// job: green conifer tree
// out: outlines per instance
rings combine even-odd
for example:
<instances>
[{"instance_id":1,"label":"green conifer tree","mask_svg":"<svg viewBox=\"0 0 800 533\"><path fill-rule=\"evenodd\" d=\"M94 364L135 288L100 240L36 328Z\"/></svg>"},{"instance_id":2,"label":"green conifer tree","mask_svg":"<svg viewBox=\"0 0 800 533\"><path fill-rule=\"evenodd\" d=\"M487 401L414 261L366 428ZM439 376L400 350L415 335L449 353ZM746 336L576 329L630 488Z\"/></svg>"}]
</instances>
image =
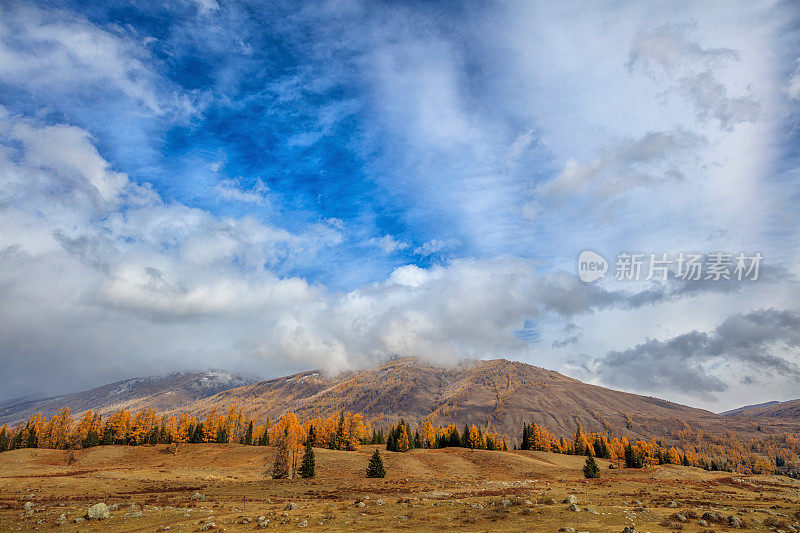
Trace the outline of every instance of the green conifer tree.
<instances>
[{"instance_id":1,"label":"green conifer tree","mask_svg":"<svg viewBox=\"0 0 800 533\"><path fill-rule=\"evenodd\" d=\"M378 450L376 449L370 459L366 472L366 478L384 478L386 474L382 460Z\"/></svg>"},{"instance_id":2,"label":"green conifer tree","mask_svg":"<svg viewBox=\"0 0 800 533\"><path fill-rule=\"evenodd\" d=\"M313 435L314 437L313 425L309 429L309 435L306 441L305 449L301 464L299 471L299 476L302 478L315 478L315 458L313 448Z\"/></svg>"},{"instance_id":3,"label":"green conifer tree","mask_svg":"<svg viewBox=\"0 0 800 533\"><path fill-rule=\"evenodd\" d=\"M594 458L589 454L586 459L585 465L583 468L584 475L587 479L591 478L595 478L599 477L599 468Z\"/></svg>"}]
</instances>

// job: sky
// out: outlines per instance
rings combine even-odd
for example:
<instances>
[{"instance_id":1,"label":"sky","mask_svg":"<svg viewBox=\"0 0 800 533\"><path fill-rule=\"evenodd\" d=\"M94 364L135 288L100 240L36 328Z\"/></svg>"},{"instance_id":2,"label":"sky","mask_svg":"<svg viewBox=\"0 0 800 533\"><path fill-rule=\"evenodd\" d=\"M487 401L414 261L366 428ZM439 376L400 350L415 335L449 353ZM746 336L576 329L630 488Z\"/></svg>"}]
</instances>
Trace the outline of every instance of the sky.
<instances>
[{"instance_id":1,"label":"sky","mask_svg":"<svg viewBox=\"0 0 800 533\"><path fill-rule=\"evenodd\" d=\"M800 398L800 12L794 2L598 2L589 10L584 2L383 2L331 1L9 2L0 3L0 398L76 391L124 378L188 369L218 368L268 377L314 368L330 373L369 367L391 356L412 356L446 366L467 358L506 358L553 369L584 381L719 411L746 404ZM587 249L606 259L607 273L591 283L579 279L578 256ZM623 255L641 254L645 261L640 279L617 279ZM684 280L678 257L701 256L702 277ZM727 279L710 276L709 263L720 252L732 260ZM733 269L739 253L760 268L739 281ZM670 261L663 276L649 276L650 254Z\"/></svg>"}]
</instances>

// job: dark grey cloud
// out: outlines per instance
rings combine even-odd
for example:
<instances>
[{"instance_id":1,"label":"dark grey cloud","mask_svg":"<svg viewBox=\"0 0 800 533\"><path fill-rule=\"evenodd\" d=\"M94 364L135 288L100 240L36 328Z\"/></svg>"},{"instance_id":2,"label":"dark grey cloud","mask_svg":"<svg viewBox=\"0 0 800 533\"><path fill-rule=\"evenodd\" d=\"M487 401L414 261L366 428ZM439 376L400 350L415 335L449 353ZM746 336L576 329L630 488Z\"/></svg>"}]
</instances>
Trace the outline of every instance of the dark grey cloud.
<instances>
[{"instance_id":1,"label":"dark grey cloud","mask_svg":"<svg viewBox=\"0 0 800 533\"><path fill-rule=\"evenodd\" d=\"M610 385L652 392L674 390L706 399L713 398L713 392L722 392L728 388L728 384L710 372L708 367L711 362L718 360L742 364L758 372L782 375L800 382L800 366L778 354L781 348L797 347L800 343L800 314L796 311L768 309L748 313L731 315L711 332L691 331L664 341L649 339L635 347L620 351L611 351L596 361L597 371L603 382Z\"/></svg>"}]
</instances>

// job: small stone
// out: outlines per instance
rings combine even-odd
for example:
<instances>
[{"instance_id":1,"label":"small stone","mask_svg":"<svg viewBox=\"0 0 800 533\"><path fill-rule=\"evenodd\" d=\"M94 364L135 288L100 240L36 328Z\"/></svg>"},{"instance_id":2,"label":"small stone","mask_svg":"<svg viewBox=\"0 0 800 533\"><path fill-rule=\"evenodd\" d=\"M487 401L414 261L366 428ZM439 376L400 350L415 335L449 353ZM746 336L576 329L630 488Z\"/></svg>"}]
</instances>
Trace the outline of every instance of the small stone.
<instances>
[{"instance_id":1,"label":"small stone","mask_svg":"<svg viewBox=\"0 0 800 533\"><path fill-rule=\"evenodd\" d=\"M73 520L73 523L77 523L75 524L81 523L85 521L85 519L81 517L78 517Z\"/></svg>"},{"instance_id":2,"label":"small stone","mask_svg":"<svg viewBox=\"0 0 800 533\"><path fill-rule=\"evenodd\" d=\"M702 519L698 521L698 526L703 527L708 527L709 523L705 520Z\"/></svg>"},{"instance_id":3,"label":"small stone","mask_svg":"<svg viewBox=\"0 0 800 533\"><path fill-rule=\"evenodd\" d=\"M577 504L578 500L576 496L572 495L568 495L562 502L562 503L571 504Z\"/></svg>"},{"instance_id":4,"label":"small stone","mask_svg":"<svg viewBox=\"0 0 800 533\"><path fill-rule=\"evenodd\" d=\"M198 500L203 501L205 500L205 496L202 494L198 492L193 493L190 498L193 500Z\"/></svg>"},{"instance_id":5,"label":"small stone","mask_svg":"<svg viewBox=\"0 0 800 533\"><path fill-rule=\"evenodd\" d=\"M299 523L298 522L298 527L307 527L308 523L307 520L304 520Z\"/></svg>"},{"instance_id":6,"label":"small stone","mask_svg":"<svg viewBox=\"0 0 800 533\"><path fill-rule=\"evenodd\" d=\"M294 510L298 508L298 506L297 504L292 502L292 503L287 504L284 508L285 512L286 511Z\"/></svg>"},{"instance_id":7,"label":"small stone","mask_svg":"<svg viewBox=\"0 0 800 533\"><path fill-rule=\"evenodd\" d=\"M23 506L23 509L27 511L32 510L34 506L33 502L27 501L29 502L25 502Z\"/></svg>"},{"instance_id":8,"label":"small stone","mask_svg":"<svg viewBox=\"0 0 800 533\"><path fill-rule=\"evenodd\" d=\"M127 513L123 516L127 517L132 518L140 517L144 514L140 511L136 511L136 512Z\"/></svg>"},{"instance_id":9,"label":"small stone","mask_svg":"<svg viewBox=\"0 0 800 533\"><path fill-rule=\"evenodd\" d=\"M575 533L576 530L572 527L567 526L566 527L562 527L559 531L566 533Z\"/></svg>"},{"instance_id":10,"label":"small stone","mask_svg":"<svg viewBox=\"0 0 800 533\"><path fill-rule=\"evenodd\" d=\"M678 506L677 502L673 501L670 501L667 505L667 507L672 508L677 508Z\"/></svg>"},{"instance_id":11,"label":"small stone","mask_svg":"<svg viewBox=\"0 0 800 533\"><path fill-rule=\"evenodd\" d=\"M382 505L384 504L384 500L383 499L379 499L375 501L376 506L377 505Z\"/></svg>"},{"instance_id":12,"label":"small stone","mask_svg":"<svg viewBox=\"0 0 800 533\"><path fill-rule=\"evenodd\" d=\"M257 527L263 529L268 527L270 523L270 521L268 520L260 520L258 523Z\"/></svg>"},{"instance_id":13,"label":"small stone","mask_svg":"<svg viewBox=\"0 0 800 533\"><path fill-rule=\"evenodd\" d=\"M570 504L568 507L569 510L575 512L580 512L581 509L575 504Z\"/></svg>"},{"instance_id":14,"label":"small stone","mask_svg":"<svg viewBox=\"0 0 800 533\"><path fill-rule=\"evenodd\" d=\"M635 527L632 525L630 526L626 526L622 531L622 533L636 533Z\"/></svg>"},{"instance_id":15,"label":"small stone","mask_svg":"<svg viewBox=\"0 0 800 533\"><path fill-rule=\"evenodd\" d=\"M512 505L512 503L511 501L507 499L503 499L500 503L502 507L506 508Z\"/></svg>"},{"instance_id":16,"label":"small stone","mask_svg":"<svg viewBox=\"0 0 800 533\"><path fill-rule=\"evenodd\" d=\"M202 531L210 530L212 529L216 529L216 524L213 522L209 522L200 526L199 530Z\"/></svg>"}]
</instances>

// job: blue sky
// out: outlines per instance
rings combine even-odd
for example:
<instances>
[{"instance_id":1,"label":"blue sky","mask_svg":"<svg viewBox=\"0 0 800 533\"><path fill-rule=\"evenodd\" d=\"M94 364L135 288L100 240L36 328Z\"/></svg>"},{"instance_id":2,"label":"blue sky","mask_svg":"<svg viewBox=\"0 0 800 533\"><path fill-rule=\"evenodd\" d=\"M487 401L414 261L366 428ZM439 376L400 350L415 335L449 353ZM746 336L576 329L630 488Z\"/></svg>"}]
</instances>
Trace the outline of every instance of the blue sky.
<instances>
[{"instance_id":1,"label":"blue sky","mask_svg":"<svg viewBox=\"0 0 800 533\"><path fill-rule=\"evenodd\" d=\"M798 103L800 99L800 25L792 3L604 3L588 11L582 3L478 2L186 2L140 3L10 2L0 8L0 333L4 341L0 396L73 390L119 378L186 368L218 367L269 376L315 366L331 372L367 366L390 355L413 355L444 364L466 357L506 357L552 368L584 380L720 410L744 403L800 396L800 356L791 325L798 322ZM765 257L762 279L751 283L617 282L611 277L585 285L576 276L576 258L583 249L596 250L612 262L618 253L759 252ZM731 336L732 323L750 336Z\"/></svg>"}]
</instances>

